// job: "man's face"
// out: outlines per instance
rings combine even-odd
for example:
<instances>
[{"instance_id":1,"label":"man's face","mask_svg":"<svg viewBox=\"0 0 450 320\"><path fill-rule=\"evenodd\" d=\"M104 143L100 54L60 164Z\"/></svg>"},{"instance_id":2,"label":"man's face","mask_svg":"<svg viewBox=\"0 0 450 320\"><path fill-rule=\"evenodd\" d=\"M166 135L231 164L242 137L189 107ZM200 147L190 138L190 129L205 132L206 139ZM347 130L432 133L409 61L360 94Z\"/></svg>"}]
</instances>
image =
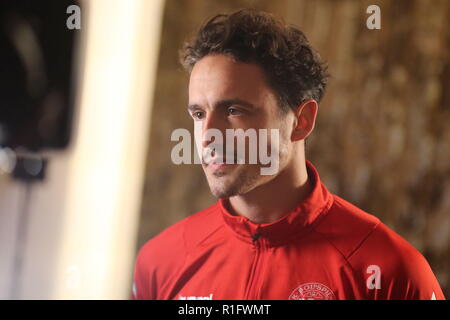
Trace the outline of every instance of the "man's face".
<instances>
[{"instance_id":1,"label":"man's face","mask_svg":"<svg viewBox=\"0 0 450 320\"><path fill-rule=\"evenodd\" d=\"M213 153L213 161L202 164L210 188L213 195L219 198L225 198L246 193L274 179L277 175L288 164L292 150L291 134L293 113L289 112L285 114L280 111L275 93L267 84L262 69L257 65L238 62L225 55L208 55L196 63L191 73L189 87L189 112L194 120L196 135L195 139L197 148L200 152L209 145L215 139L207 139L206 133L208 129L214 128L220 131L223 137L223 150L226 151L226 129L256 129L257 134L262 129L269 129L267 150L271 151L270 129L279 129L279 143L277 147L279 154L279 171L273 175L262 175L260 170L263 166L260 162L253 164L249 164L249 138L245 141L246 159L245 164L218 164L216 160L220 159L224 162L223 154L217 152ZM232 156L236 158L236 150Z\"/></svg>"}]
</instances>

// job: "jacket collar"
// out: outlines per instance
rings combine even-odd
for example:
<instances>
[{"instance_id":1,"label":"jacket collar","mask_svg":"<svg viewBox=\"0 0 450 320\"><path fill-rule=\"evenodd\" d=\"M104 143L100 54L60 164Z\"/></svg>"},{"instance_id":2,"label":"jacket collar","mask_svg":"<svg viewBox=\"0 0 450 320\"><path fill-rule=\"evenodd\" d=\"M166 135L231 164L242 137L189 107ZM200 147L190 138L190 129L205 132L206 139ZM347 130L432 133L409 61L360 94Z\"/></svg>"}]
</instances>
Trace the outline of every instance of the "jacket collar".
<instances>
[{"instance_id":1,"label":"jacket collar","mask_svg":"<svg viewBox=\"0 0 450 320\"><path fill-rule=\"evenodd\" d=\"M263 224L258 224L254 223L245 217L232 215L226 208L227 199L220 199L218 203L221 213L226 225L234 232L236 236L245 241L251 243L255 243L254 238L258 238L259 243L263 243L268 246L273 246L280 245L287 242L294 237L305 233L310 226L314 224L321 214L327 212L331 206L334 198L321 181L318 172L311 162L306 159L306 165L308 173L308 179L312 179L313 187L311 192L304 201L301 202L286 215L273 223Z\"/></svg>"}]
</instances>

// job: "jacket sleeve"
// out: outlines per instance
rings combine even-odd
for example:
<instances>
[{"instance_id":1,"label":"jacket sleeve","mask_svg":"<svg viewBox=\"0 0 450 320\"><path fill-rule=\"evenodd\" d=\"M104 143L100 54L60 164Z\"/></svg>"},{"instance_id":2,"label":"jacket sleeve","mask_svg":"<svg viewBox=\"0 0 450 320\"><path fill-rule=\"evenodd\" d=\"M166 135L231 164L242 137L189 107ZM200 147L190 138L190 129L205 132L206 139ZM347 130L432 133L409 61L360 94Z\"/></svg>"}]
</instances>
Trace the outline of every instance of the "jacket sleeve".
<instances>
[{"instance_id":1,"label":"jacket sleeve","mask_svg":"<svg viewBox=\"0 0 450 320\"><path fill-rule=\"evenodd\" d=\"M146 246L143 246L139 251L135 260L133 280L131 295L131 300L145 300L156 299L156 293L154 289L150 287L152 284L150 280L151 279L150 275L152 271L147 264L146 250Z\"/></svg>"},{"instance_id":2,"label":"jacket sleeve","mask_svg":"<svg viewBox=\"0 0 450 320\"><path fill-rule=\"evenodd\" d=\"M172 288L174 277L183 265L186 255L184 239L184 223L177 223L146 242L139 251L135 260L132 295L133 299L140 300L164 300L173 299L176 293Z\"/></svg>"}]
</instances>

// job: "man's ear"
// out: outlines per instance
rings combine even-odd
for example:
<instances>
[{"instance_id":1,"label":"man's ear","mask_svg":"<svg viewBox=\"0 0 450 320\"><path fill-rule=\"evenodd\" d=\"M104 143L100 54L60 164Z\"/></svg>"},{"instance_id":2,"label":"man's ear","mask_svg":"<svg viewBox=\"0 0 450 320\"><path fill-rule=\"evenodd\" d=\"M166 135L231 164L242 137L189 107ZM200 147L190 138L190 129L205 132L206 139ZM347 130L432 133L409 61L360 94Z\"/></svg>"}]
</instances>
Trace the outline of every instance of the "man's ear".
<instances>
[{"instance_id":1,"label":"man's ear","mask_svg":"<svg viewBox=\"0 0 450 320\"><path fill-rule=\"evenodd\" d=\"M296 141L303 140L308 137L314 128L318 110L318 103L313 99L308 99L301 104L292 111L294 111L295 119L293 131L291 137L292 141Z\"/></svg>"}]
</instances>

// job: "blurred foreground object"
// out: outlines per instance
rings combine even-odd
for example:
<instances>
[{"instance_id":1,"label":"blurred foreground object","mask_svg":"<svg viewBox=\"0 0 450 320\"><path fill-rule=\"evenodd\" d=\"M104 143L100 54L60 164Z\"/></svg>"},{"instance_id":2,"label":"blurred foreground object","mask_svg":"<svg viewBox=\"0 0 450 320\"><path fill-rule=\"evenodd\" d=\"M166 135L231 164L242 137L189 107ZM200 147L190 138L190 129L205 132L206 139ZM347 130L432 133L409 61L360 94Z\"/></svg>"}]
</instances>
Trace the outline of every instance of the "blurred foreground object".
<instances>
[{"instance_id":1,"label":"blurred foreground object","mask_svg":"<svg viewBox=\"0 0 450 320\"><path fill-rule=\"evenodd\" d=\"M73 73L73 122L71 131L60 118L55 123L71 132L70 142L64 133L58 133L58 142L46 143L31 125L20 124L30 138L4 141L0 146L0 243L0 299L124 299L129 298L139 209L141 200L147 141L161 23L164 1L132 0L81 1L81 29L71 30L79 40L75 42ZM21 121L35 117L31 109L20 111L16 107L5 109L2 103L1 122L7 117ZM11 179L16 174L22 176L43 173L44 180L33 184ZM57 10L65 18L58 22L57 32L67 32L67 5ZM34 8L37 4L60 1L44 1L24 2L24 8ZM52 91L50 100L58 104L69 96L54 95ZM49 39L51 46L65 46L63 39ZM50 67L57 64L57 56L44 63ZM40 24L31 26L32 34L39 34ZM22 92L28 90L26 78L22 75ZM49 10L45 21L54 20ZM22 154L29 155L32 159L21 160ZM51 149L65 144L67 148L55 150ZM10 83L11 90L19 87ZM46 87L50 82L45 75ZM40 83L33 78L33 85Z\"/></svg>"},{"instance_id":2,"label":"blurred foreground object","mask_svg":"<svg viewBox=\"0 0 450 320\"><path fill-rule=\"evenodd\" d=\"M66 28L66 20L68 16L66 10L67 6L78 2L71 0L34 1L19 0L15 1L3 1L0 6L0 145L15 148L21 146L34 151L44 148L64 148L69 144L73 109L71 76L75 36L76 31Z\"/></svg>"}]
</instances>

